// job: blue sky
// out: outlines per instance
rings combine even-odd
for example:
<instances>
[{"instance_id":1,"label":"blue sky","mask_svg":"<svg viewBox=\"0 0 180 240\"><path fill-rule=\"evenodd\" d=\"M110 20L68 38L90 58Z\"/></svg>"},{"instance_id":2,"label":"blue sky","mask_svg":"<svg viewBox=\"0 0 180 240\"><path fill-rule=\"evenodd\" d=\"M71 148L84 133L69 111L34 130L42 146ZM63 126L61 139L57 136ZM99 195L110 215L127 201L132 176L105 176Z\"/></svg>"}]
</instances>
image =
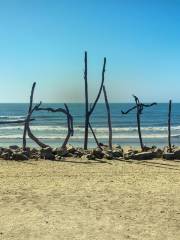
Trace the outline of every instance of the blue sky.
<instances>
[{"instance_id":1,"label":"blue sky","mask_svg":"<svg viewBox=\"0 0 180 240\"><path fill-rule=\"evenodd\" d=\"M35 101L52 102L83 102L84 98L83 64L84 50L88 50L89 94L91 99L95 98L100 82L103 57L107 56L106 87L110 102L128 102L132 100L131 94L136 94L146 102L154 101L161 102L167 102L171 97L174 102L180 102L180 0L90 0L4 0L0 0L0 77L1 87L0 102L28 102L31 87L33 80L37 82Z\"/></svg>"}]
</instances>

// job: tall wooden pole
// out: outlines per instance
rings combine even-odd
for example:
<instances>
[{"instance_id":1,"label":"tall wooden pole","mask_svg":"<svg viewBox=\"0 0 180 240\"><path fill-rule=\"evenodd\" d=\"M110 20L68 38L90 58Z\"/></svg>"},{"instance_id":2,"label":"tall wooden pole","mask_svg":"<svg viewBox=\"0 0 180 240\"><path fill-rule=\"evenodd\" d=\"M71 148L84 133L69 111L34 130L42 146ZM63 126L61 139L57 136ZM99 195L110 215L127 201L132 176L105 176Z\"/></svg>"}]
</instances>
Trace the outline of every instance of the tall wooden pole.
<instances>
[{"instance_id":1,"label":"tall wooden pole","mask_svg":"<svg viewBox=\"0 0 180 240\"><path fill-rule=\"evenodd\" d=\"M105 101L107 112L108 118L108 122L109 136L109 149L113 150L112 149L112 130L111 117L110 108L108 100L106 91L105 86L103 86L103 90Z\"/></svg>"},{"instance_id":2,"label":"tall wooden pole","mask_svg":"<svg viewBox=\"0 0 180 240\"><path fill-rule=\"evenodd\" d=\"M85 125L84 140L84 147L85 151L87 149L88 141L88 132L89 116L89 109L88 105L89 107L88 96L88 88L87 73L87 52L85 52L84 62L85 64L84 76L85 86Z\"/></svg>"},{"instance_id":3,"label":"tall wooden pole","mask_svg":"<svg viewBox=\"0 0 180 240\"><path fill-rule=\"evenodd\" d=\"M172 102L173 101L169 100L169 107L168 111L169 109L168 114L168 141L169 151L172 152L171 139L171 108Z\"/></svg>"}]
</instances>

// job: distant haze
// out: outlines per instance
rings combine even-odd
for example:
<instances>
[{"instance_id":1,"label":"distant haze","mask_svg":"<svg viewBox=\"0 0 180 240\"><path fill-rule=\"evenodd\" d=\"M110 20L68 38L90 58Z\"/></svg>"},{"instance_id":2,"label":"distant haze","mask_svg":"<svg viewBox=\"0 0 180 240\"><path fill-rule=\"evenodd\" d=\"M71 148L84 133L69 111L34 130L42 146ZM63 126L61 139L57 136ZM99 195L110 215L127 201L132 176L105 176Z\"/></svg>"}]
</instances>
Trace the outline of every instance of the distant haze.
<instances>
[{"instance_id":1,"label":"distant haze","mask_svg":"<svg viewBox=\"0 0 180 240\"><path fill-rule=\"evenodd\" d=\"M0 102L28 102L32 83L36 81L35 101L52 102L84 102L84 82L83 78L84 64L84 51L88 50L88 63L89 97L91 101L95 98L100 84L103 57L107 56L107 65L105 79L105 84L110 102L128 102L133 101L132 94L136 94L145 102L155 101L160 102L167 102L171 97L174 102L180 102L180 0L153 0L149 1L139 0L94 0L90 1L78 0L31 0L27 1L21 0L8 0L0 2L0 46L1 50L0 57Z\"/></svg>"}]
</instances>

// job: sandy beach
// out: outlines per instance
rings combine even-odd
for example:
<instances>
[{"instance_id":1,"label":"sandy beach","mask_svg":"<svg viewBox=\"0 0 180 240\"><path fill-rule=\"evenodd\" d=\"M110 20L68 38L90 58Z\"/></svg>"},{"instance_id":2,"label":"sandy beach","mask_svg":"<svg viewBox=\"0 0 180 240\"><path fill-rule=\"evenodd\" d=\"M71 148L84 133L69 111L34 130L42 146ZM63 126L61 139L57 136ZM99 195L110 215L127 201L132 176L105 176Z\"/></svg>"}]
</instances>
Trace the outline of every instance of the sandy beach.
<instances>
[{"instance_id":1,"label":"sandy beach","mask_svg":"<svg viewBox=\"0 0 180 240\"><path fill-rule=\"evenodd\" d=\"M179 185L180 179L180 161L165 161L161 160L141 161L113 161L107 160L91 161L75 159L68 159L64 161L30 160L21 162L0 160L0 239L39 239L63 240L70 239L104 240L115 239L160 240L179 239L180 233L180 189Z\"/></svg>"}]
</instances>

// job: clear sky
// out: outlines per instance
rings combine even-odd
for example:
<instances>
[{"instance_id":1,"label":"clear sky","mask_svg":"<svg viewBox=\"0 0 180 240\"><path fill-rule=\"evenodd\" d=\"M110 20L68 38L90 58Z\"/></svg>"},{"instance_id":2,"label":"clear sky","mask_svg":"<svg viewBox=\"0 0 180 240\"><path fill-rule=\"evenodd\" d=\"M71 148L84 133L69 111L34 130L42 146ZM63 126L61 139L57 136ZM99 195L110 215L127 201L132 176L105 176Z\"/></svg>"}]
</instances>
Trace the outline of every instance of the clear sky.
<instances>
[{"instance_id":1,"label":"clear sky","mask_svg":"<svg viewBox=\"0 0 180 240\"><path fill-rule=\"evenodd\" d=\"M90 100L95 98L100 82L103 57L107 56L106 86L110 102L128 102L132 99L131 94L135 94L145 101L167 102L171 97L174 102L180 102L180 0L54 0L0 0L0 102L28 102L31 87L33 80L37 82L35 101L52 102L83 102L84 96L83 64L84 50L88 51L89 90Z\"/></svg>"}]
</instances>

